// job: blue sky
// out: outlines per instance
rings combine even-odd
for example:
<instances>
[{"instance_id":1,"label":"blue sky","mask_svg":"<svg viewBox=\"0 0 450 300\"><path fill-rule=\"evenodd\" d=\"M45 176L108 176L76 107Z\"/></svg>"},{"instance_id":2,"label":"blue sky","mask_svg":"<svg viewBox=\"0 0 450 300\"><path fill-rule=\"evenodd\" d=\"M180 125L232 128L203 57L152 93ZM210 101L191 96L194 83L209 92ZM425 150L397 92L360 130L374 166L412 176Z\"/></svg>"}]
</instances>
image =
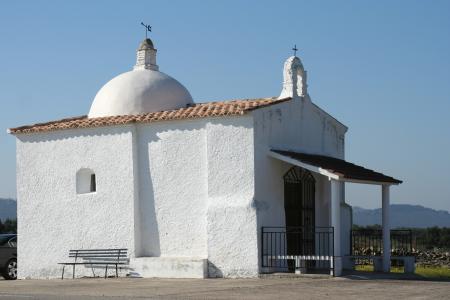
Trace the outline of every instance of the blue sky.
<instances>
[{"instance_id":1,"label":"blue sky","mask_svg":"<svg viewBox=\"0 0 450 300\"><path fill-rule=\"evenodd\" d=\"M350 127L346 139L346 159L381 171L405 181L401 186L392 188L391 202L418 204L438 209L450 209L450 1L229 1L0 1L0 108L0 197L15 197L15 137L6 134L6 128L30 123L86 114L98 89L112 77L131 68L135 59L135 51L144 34L140 21L149 22L154 27L151 36L157 49L160 69L176 78L188 88L196 101L206 101L279 95L281 87L283 62L291 53L292 44L297 44L300 56L308 73L309 92L314 102ZM347 186L347 200L353 204L366 207L381 206L379 187L352 184Z\"/></svg>"}]
</instances>

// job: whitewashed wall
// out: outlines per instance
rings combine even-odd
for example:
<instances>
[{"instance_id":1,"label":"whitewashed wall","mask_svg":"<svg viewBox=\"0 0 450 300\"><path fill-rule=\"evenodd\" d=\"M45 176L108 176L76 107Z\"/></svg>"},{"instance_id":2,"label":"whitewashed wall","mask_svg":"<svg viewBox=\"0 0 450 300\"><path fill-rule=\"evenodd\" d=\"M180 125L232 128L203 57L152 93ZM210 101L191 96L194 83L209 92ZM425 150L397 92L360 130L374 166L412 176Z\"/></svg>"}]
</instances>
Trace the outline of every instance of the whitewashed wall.
<instances>
[{"instance_id":1,"label":"whitewashed wall","mask_svg":"<svg viewBox=\"0 0 450 300\"><path fill-rule=\"evenodd\" d=\"M344 137L346 128L314 104L308 98L303 100L297 97L289 101L257 110L251 113L254 117L255 153L255 202L258 209L258 230L263 226L285 226L284 197L284 184L283 175L293 166L268 156L268 150L273 149L292 150L301 152L325 155L344 159ZM316 181L316 226L330 226L330 195L328 179L318 174L313 174Z\"/></svg>"},{"instance_id":2,"label":"whitewashed wall","mask_svg":"<svg viewBox=\"0 0 450 300\"><path fill-rule=\"evenodd\" d=\"M136 137L139 175L139 227L141 244L137 256L182 257L208 258L208 272L210 277L237 277L258 276L256 209L253 204L254 194L253 119L248 116L244 117L214 118L196 120L176 121L138 125Z\"/></svg>"},{"instance_id":3,"label":"whitewashed wall","mask_svg":"<svg viewBox=\"0 0 450 300\"><path fill-rule=\"evenodd\" d=\"M139 199L138 229L141 243L138 247L137 256L178 257L208 258L209 263L209 277L220 277L256 276L258 272L256 212L253 206L254 183L253 170L254 166L253 151L253 121L251 117L231 117L194 120L164 122L152 124L139 124L136 131L139 186Z\"/></svg>"},{"instance_id":4,"label":"whitewashed wall","mask_svg":"<svg viewBox=\"0 0 450 300\"><path fill-rule=\"evenodd\" d=\"M139 212L139 228L141 244L136 256L187 257L207 257L206 231L207 185L206 120L197 121L187 121L163 122L151 124L138 124L137 129L138 153L137 166L139 173Z\"/></svg>"},{"instance_id":5,"label":"whitewashed wall","mask_svg":"<svg viewBox=\"0 0 450 300\"><path fill-rule=\"evenodd\" d=\"M325 155L344 159L344 136L346 131L346 127L338 122L321 109L306 98L294 98L293 100L274 105L256 110L252 112L255 119L255 145L261 147L270 148L270 147L309 153Z\"/></svg>"},{"instance_id":6,"label":"whitewashed wall","mask_svg":"<svg viewBox=\"0 0 450 300\"><path fill-rule=\"evenodd\" d=\"M159 123L50 132L44 134L18 135L17 149L18 209L20 243L19 250L19 278L50 278L60 276L58 262L67 261L68 250L73 248L124 247L130 249L130 257L193 258L209 259L209 275L213 277L235 277L258 276L256 209L253 201L254 194L253 120L251 116L236 117L164 122ZM95 193L76 195L76 175L77 171L85 168L95 171L98 189ZM89 270L79 267L78 275L91 275Z\"/></svg>"},{"instance_id":7,"label":"whitewashed wall","mask_svg":"<svg viewBox=\"0 0 450 300\"><path fill-rule=\"evenodd\" d=\"M69 130L29 135L17 135L17 179L19 244L18 249L18 278L45 278L60 277L62 268L56 263L68 261L68 249L108 247L126 247L134 255L134 197L132 149L132 126L92 129ZM76 195L76 172L84 167L95 171L98 190L94 193ZM82 275L84 270L92 272L79 266L77 275ZM66 275L71 275L70 267Z\"/></svg>"},{"instance_id":8,"label":"whitewashed wall","mask_svg":"<svg viewBox=\"0 0 450 300\"><path fill-rule=\"evenodd\" d=\"M208 194L208 203L207 222L209 273L210 277L254 277L258 275L258 254L256 208L254 201L254 177L255 167L253 147L254 143L253 120L251 116L236 117L211 119L207 126Z\"/></svg>"}]
</instances>

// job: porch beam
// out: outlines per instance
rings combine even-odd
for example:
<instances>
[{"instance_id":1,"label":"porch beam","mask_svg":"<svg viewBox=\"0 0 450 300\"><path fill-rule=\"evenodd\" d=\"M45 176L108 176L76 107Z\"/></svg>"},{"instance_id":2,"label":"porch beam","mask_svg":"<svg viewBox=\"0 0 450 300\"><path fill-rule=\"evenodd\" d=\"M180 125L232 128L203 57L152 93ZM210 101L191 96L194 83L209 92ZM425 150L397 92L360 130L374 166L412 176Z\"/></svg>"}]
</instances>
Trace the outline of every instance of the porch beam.
<instances>
[{"instance_id":1,"label":"porch beam","mask_svg":"<svg viewBox=\"0 0 450 300\"><path fill-rule=\"evenodd\" d=\"M344 182L360 184L381 185L400 185L397 183L385 182L379 181L361 180L356 179L342 178L342 177L338 179L339 181Z\"/></svg>"},{"instance_id":2,"label":"porch beam","mask_svg":"<svg viewBox=\"0 0 450 300\"><path fill-rule=\"evenodd\" d=\"M383 263L382 261L383 268L383 272L390 272L391 256L391 251L390 228L390 222L389 218L390 212L390 185L382 185L382 227L383 249Z\"/></svg>"},{"instance_id":3,"label":"porch beam","mask_svg":"<svg viewBox=\"0 0 450 300\"><path fill-rule=\"evenodd\" d=\"M316 173L323 175L329 178L330 179L339 180L340 178L339 176L333 173L319 167L304 163L298 160L288 157L289 156L282 155L272 151L268 151L268 155L274 158L285 162L305 169L310 171Z\"/></svg>"}]
</instances>

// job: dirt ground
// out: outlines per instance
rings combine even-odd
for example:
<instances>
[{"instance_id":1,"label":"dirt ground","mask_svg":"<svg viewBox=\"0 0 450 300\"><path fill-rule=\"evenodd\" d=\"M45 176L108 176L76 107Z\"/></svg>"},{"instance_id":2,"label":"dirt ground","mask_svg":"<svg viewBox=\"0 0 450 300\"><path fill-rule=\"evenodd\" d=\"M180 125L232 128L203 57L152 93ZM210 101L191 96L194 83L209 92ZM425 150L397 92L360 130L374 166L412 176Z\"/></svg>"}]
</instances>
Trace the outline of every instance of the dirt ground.
<instances>
[{"instance_id":1,"label":"dirt ground","mask_svg":"<svg viewBox=\"0 0 450 300\"><path fill-rule=\"evenodd\" d=\"M22 280L12 281L0 280L0 300L9 299L96 299L221 299L381 299L450 299L450 282L415 280L403 280L370 276L349 275L344 277L335 278L331 277L293 277L283 278L271 277L256 279L208 279L202 280L184 279L134 279L130 278L108 279L42 280Z\"/></svg>"}]
</instances>

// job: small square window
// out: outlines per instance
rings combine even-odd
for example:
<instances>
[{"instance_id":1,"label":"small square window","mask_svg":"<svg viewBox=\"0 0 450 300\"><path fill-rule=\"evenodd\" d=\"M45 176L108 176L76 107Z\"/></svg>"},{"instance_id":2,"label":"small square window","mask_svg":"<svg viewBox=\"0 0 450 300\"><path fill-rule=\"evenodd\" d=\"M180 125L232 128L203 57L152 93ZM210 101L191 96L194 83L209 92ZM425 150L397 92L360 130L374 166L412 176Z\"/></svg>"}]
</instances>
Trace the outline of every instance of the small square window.
<instances>
[{"instance_id":1,"label":"small square window","mask_svg":"<svg viewBox=\"0 0 450 300\"><path fill-rule=\"evenodd\" d=\"M96 192L96 176L94 172L92 170L88 169L81 169L77 172L76 177L76 190L77 194L81 194L90 193Z\"/></svg>"}]
</instances>

